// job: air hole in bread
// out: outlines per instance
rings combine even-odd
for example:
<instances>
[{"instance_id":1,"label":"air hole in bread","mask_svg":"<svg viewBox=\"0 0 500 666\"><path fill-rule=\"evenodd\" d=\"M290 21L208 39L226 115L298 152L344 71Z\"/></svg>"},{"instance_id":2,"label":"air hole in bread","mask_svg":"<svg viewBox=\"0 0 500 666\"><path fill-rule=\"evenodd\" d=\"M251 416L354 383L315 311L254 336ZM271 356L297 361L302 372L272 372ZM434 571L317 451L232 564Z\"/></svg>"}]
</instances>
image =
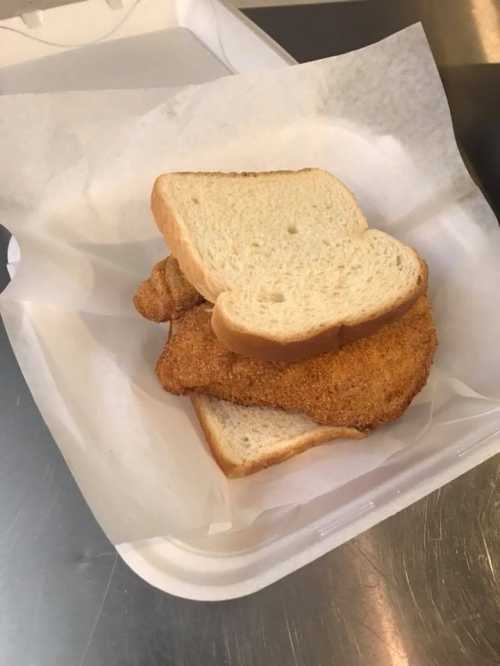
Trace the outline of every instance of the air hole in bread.
<instances>
[{"instance_id":1,"label":"air hole in bread","mask_svg":"<svg viewBox=\"0 0 500 666\"><path fill-rule=\"evenodd\" d=\"M196 197L192 197L192 202L195 204L199 204L199 199Z\"/></svg>"},{"instance_id":2,"label":"air hole in bread","mask_svg":"<svg viewBox=\"0 0 500 666\"><path fill-rule=\"evenodd\" d=\"M265 303L283 303L286 299L284 294L280 292L270 292L264 291L259 294L257 300L260 304L259 307L260 311L265 310Z\"/></svg>"},{"instance_id":3,"label":"air hole in bread","mask_svg":"<svg viewBox=\"0 0 500 666\"><path fill-rule=\"evenodd\" d=\"M289 225L287 229L288 233L292 235L298 233L298 228L294 225Z\"/></svg>"},{"instance_id":4,"label":"air hole in bread","mask_svg":"<svg viewBox=\"0 0 500 666\"><path fill-rule=\"evenodd\" d=\"M252 242L252 247L259 248L260 246L260 244L256 242Z\"/></svg>"}]
</instances>

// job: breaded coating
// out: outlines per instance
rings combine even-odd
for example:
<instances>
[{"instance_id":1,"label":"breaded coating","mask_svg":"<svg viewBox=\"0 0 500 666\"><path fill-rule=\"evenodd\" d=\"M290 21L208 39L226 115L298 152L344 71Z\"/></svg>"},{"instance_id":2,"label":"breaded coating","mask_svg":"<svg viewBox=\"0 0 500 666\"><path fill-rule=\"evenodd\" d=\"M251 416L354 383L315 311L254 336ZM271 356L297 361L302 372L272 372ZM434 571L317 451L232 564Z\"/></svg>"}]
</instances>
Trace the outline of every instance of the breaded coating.
<instances>
[{"instance_id":1,"label":"breaded coating","mask_svg":"<svg viewBox=\"0 0 500 666\"><path fill-rule=\"evenodd\" d=\"M161 383L166 390L178 394L194 392L203 393L244 405L268 406L305 414L320 424L355 427L361 430L368 430L399 417L426 383L437 344L437 338L427 297L422 295L404 316L384 326L371 336L357 340L334 352L329 352L311 359L294 363L270 362L242 357L225 349L212 332L210 326L210 306L206 303L192 309L181 316L157 363L156 372Z\"/></svg>"},{"instance_id":2,"label":"breaded coating","mask_svg":"<svg viewBox=\"0 0 500 666\"><path fill-rule=\"evenodd\" d=\"M139 313L146 318L158 322L162 322L177 318L184 311L202 302L203 298L199 294L184 277L180 269L177 261L172 255L154 265L149 278L140 284L134 296L133 302Z\"/></svg>"}]
</instances>

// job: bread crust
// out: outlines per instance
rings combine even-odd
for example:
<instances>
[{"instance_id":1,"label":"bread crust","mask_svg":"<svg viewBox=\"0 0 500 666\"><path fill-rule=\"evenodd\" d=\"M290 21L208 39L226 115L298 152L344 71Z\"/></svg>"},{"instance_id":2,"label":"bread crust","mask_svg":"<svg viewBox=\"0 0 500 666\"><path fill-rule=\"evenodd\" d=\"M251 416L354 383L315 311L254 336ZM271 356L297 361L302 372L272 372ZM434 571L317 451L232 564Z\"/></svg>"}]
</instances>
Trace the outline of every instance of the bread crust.
<instances>
[{"instance_id":1,"label":"bread crust","mask_svg":"<svg viewBox=\"0 0 500 666\"><path fill-rule=\"evenodd\" d=\"M173 255L177 260L183 274L201 295L207 300L213 303L224 289L224 285L213 279L210 273L203 267L203 263L199 254L185 235L165 197L161 193L161 176L156 179L151 196L151 209L157 225Z\"/></svg>"},{"instance_id":2,"label":"bread crust","mask_svg":"<svg viewBox=\"0 0 500 666\"><path fill-rule=\"evenodd\" d=\"M416 285L413 290L384 310L369 318L352 323L334 325L313 333L305 332L303 336L279 340L271 335L265 336L253 332L236 324L225 310L219 295L230 287L224 284L205 268L202 259L190 240L162 192L161 175L155 181L151 197L151 208L157 224L173 254L178 260L181 270L190 282L206 300L214 304L211 322L213 332L227 349L244 356L269 361L297 361L313 357L325 352L335 350L348 343L371 334L385 324L401 317L427 289L427 270L424 262L420 259L421 271ZM254 172L230 173L211 173L211 177L264 177L269 175L315 171L309 168L295 172L279 171L258 173ZM202 172L184 172L191 175L207 176Z\"/></svg>"}]
</instances>

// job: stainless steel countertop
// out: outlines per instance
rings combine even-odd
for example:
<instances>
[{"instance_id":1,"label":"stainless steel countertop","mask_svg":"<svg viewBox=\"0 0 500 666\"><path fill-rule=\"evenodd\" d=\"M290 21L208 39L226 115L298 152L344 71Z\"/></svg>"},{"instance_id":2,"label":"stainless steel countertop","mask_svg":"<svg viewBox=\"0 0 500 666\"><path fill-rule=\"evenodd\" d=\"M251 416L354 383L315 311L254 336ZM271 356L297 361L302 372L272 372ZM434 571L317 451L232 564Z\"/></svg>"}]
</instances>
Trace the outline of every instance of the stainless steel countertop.
<instances>
[{"instance_id":1,"label":"stainless steel countertop","mask_svg":"<svg viewBox=\"0 0 500 666\"><path fill-rule=\"evenodd\" d=\"M500 455L287 578L248 598L215 604L192 602L175 598L149 587L123 564L93 518L38 413L1 328L0 349L0 666L223 666L268 666L276 663L299 666L449 666L484 666L500 662ZM247 13L301 61L362 46L422 17L443 76L461 146L498 212L500 152L500 2L493 0L377 0L326 5L251 10ZM5 248L8 235L0 231L0 248ZM0 285L5 284L6 274L0 274Z\"/></svg>"}]
</instances>

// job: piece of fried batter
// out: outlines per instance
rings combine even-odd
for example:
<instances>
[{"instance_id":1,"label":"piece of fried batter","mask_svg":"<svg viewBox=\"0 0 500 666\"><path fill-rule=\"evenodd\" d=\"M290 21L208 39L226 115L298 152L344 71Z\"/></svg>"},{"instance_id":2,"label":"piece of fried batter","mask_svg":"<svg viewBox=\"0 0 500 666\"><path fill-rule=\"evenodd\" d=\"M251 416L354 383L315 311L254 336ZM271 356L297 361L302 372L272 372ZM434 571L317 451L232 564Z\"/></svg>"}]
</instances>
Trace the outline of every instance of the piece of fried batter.
<instances>
[{"instance_id":1,"label":"piece of fried batter","mask_svg":"<svg viewBox=\"0 0 500 666\"><path fill-rule=\"evenodd\" d=\"M202 302L203 298L185 278L180 269L177 261L172 255L154 265L150 277L140 284L134 296L134 304L139 313L146 318L158 322L162 322L177 318L183 312Z\"/></svg>"},{"instance_id":2,"label":"piece of fried batter","mask_svg":"<svg viewBox=\"0 0 500 666\"><path fill-rule=\"evenodd\" d=\"M186 312L176 321L175 328L158 361L156 369L159 380L165 389L176 394L195 392L208 394L243 405L256 405L282 408L288 411L304 413L318 423L354 427L363 430L368 430L399 417L426 382L437 343L437 338L427 297L422 295L404 316L398 320L384 326L371 336L353 342L334 352L326 353L314 358L290 364L279 362L268 362L239 356L225 349L213 334L210 327L210 305L205 303Z\"/></svg>"}]
</instances>

